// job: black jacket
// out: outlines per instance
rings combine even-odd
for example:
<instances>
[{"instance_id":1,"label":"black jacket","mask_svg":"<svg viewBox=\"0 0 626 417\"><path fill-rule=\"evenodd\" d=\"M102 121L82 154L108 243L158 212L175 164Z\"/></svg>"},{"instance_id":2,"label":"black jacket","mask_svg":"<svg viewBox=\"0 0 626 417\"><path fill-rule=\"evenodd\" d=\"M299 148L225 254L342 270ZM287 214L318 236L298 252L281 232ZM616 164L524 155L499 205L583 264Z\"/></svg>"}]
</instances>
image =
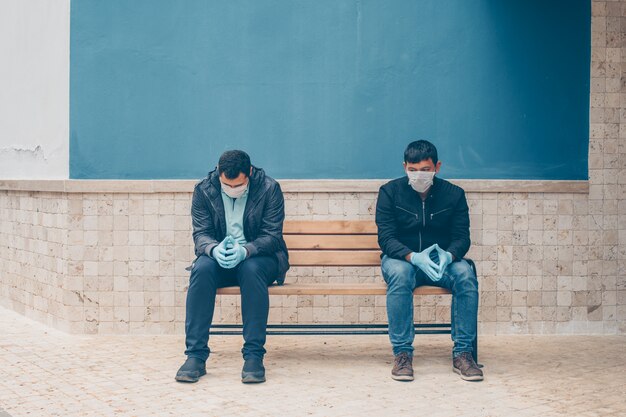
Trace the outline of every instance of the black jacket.
<instances>
[{"instance_id":1,"label":"black jacket","mask_svg":"<svg viewBox=\"0 0 626 417\"><path fill-rule=\"evenodd\" d=\"M284 198L279 184L273 179L266 175L262 169L254 167L250 177L249 194L244 213L243 225L245 237L248 243L244 245L250 256L267 255L277 257L279 274L277 280L280 285L284 282L285 273L289 268L287 248L282 234L285 215L284 210ZM214 170L209 173L207 177L195 186L193 196L191 213L192 217L193 235L196 256L200 256L219 244L226 236L226 227L225 216L218 171Z\"/></svg>"},{"instance_id":2,"label":"black jacket","mask_svg":"<svg viewBox=\"0 0 626 417\"><path fill-rule=\"evenodd\" d=\"M443 249L453 254L456 259L462 259L470 248L469 211L464 191L463 189L445 180L435 177L427 199L423 202L420 196L408 183L408 178L404 176L384 184L379 191L376 210L376 223L378 227L378 241L383 253L392 258L404 259L406 255L412 252L419 252L436 243Z\"/></svg>"}]
</instances>

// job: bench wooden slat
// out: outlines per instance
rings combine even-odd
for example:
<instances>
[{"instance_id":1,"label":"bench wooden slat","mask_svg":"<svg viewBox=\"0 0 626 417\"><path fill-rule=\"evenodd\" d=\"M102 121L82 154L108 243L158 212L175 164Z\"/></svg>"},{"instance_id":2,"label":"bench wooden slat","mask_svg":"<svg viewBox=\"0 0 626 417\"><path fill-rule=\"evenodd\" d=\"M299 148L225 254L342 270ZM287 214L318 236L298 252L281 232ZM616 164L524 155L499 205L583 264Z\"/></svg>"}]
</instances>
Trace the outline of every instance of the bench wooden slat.
<instances>
[{"instance_id":1,"label":"bench wooden slat","mask_svg":"<svg viewBox=\"0 0 626 417\"><path fill-rule=\"evenodd\" d=\"M382 283L287 283L281 286L275 285L269 287L269 293L272 295L386 295L386 284ZM431 286L422 286L415 289L414 295L444 295L451 293L447 290L442 288ZM226 287L218 289L218 294L227 295L236 295L240 294L240 287L236 286L232 287Z\"/></svg>"},{"instance_id":2,"label":"bench wooden slat","mask_svg":"<svg viewBox=\"0 0 626 417\"><path fill-rule=\"evenodd\" d=\"M298 221L292 220L290 221L285 221L283 225L283 234L311 234L315 235L324 234L377 234L377 228L375 222L366 220L336 221Z\"/></svg>"},{"instance_id":3,"label":"bench wooden slat","mask_svg":"<svg viewBox=\"0 0 626 417\"><path fill-rule=\"evenodd\" d=\"M287 244L288 249L315 249L319 250L332 249L370 249L374 250L379 249L376 235L283 235Z\"/></svg>"},{"instance_id":4,"label":"bench wooden slat","mask_svg":"<svg viewBox=\"0 0 626 417\"><path fill-rule=\"evenodd\" d=\"M381 261L380 254L380 250L355 250L351 251L329 250L291 250L289 253L289 261L292 266L379 266Z\"/></svg>"}]
</instances>

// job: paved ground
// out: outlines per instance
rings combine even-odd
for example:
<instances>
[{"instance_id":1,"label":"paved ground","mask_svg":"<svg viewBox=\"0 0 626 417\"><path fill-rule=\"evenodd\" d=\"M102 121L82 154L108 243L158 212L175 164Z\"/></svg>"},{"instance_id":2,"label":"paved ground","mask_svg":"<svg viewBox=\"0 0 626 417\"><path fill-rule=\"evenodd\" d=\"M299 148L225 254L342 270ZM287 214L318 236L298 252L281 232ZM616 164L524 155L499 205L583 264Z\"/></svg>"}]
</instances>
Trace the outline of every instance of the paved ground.
<instances>
[{"instance_id":1,"label":"paved ground","mask_svg":"<svg viewBox=\"0 0 626 417\"><path fill-rule=\"evenodd\" d=\"M183 338L179 336L72 336L48 328L7 310L0 309L0 416L266 416L378 416L401 415L446 416L626 416L626 336L493 336L481 338L481 360L485 365L486 380L480 383L464 382L451 371L449 336L417 336L415 358L416 380L407 384L390 379L391 357L386 336L311 337L275 336L269 338L266 362L268 383L258 385L245 385L240 382L240 336L214 337L211 342L213 352L208 364L208 373L198 384L179 384L172 379L183 358Z\"/></svg>"}]
</instances>

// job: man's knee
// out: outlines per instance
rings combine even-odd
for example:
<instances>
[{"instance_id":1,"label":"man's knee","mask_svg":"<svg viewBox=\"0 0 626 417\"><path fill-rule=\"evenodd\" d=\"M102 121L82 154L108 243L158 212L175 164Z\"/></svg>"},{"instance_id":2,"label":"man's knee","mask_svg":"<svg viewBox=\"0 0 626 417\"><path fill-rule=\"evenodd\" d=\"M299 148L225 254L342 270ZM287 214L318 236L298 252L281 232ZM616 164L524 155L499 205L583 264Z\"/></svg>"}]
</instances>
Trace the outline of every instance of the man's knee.
<instances>
[{"instance_id":1,"label":"man's knee","mask_svg":"<svg viewBox=\"0 0 626 417\"><path fill-rule=\"evenodd\" d=\"M277 274L275 262L271 259L266 259L263 257L253 257L244 260L239 266L238 277L240 286L253 285L262 285L267 286L269 282L276 278L275 274Z\"/></svg>"},{"instance_id":2,"label":"man's knee","mask_svg":"<svg viewBox=\"0 0 626 417\"><path fill-rule=\"evenodd\" d=\"M217 280L220 269L217 261L207 256L202 255L195 262L191 272L190 283L190 287L193 286L214 284Z\"/></svg>"},{"instance_id":3,"label":"man's knee","mask_svg":"<svg viewBox=\"0 0 626 417\"><path fill-rule=\"evenodd\" d=\"M473 269L469 263L464 260L460 260L462 261L455 262L450 265L450 269L449 273L453 279L453 288L458 289L476 291L478 290L478 283L476 275Z\"/></svg>"},{"instance_id":4,"label":"man's knee","mask_svg":"<svg viewBox=\"0 0 626 417\"><path fill-rule=\"evenodd\" d=\"M415 268L408 262L401 260L386 257L383 262L382 269L383 275L387 283L390 290L397 289L406 289L412 291L415 286Z\"/></svg>"}]
</instances>

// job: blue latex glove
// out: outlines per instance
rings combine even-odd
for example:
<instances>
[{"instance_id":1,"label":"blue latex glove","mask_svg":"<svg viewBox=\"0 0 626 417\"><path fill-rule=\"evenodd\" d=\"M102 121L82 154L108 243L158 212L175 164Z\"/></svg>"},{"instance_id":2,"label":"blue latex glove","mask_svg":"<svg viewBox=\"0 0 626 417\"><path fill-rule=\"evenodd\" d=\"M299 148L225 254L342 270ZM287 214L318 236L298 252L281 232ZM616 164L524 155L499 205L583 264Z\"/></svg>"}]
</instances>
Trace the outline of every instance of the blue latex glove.
<instances>
[{"instance_id":1,"label":"blue latex glove","mask_svg":"<svg viewBox=\"0 0 626 417\"><path fill-rule=\"evenodd\" d=\"M452 254L449 252L441 248L436 244L436 249L439 259L439 265L438 263L439 270L438 279L441 279L448 265L452 264Z\"/></svg>"},{"instance_id":2,"label":"blue latex glove","mask_svg":"<svg viewBox=\"0 0 626 417\"><path fill-rule=\"evenodd\" d=\"M212 252L212 256L218 263L222 268L230 268L228 266L235 256L234 257L233 249L236 242L229 234L219 245L215 246Z\"/></svg>"},{"instance_id":3,"label":"blue latex glove","mask_svg":"<svg viewBox=\"0 0 626 417\"><path fill-rule=\"evenodd\" d=\"M224 268L230 269L235 267L245 259L247 255L246 249L235 240L233 248L229 249L227 253L228 259Z\"/></svg>"},{"instance_id":4,"label":"blue latex glove","mask_svg":"<svg viewBox=\"0 0 626 417\"><path fill-rule=\"evenodd\" d=\"M410 257L411 263L422 270L431 280L436 281L440 279L439 272L440 274L439 265L430 258L430 254L432 251L436 251L436 244L426 249L421 252L413 252Z\"/></svg>"}]
</instances>

